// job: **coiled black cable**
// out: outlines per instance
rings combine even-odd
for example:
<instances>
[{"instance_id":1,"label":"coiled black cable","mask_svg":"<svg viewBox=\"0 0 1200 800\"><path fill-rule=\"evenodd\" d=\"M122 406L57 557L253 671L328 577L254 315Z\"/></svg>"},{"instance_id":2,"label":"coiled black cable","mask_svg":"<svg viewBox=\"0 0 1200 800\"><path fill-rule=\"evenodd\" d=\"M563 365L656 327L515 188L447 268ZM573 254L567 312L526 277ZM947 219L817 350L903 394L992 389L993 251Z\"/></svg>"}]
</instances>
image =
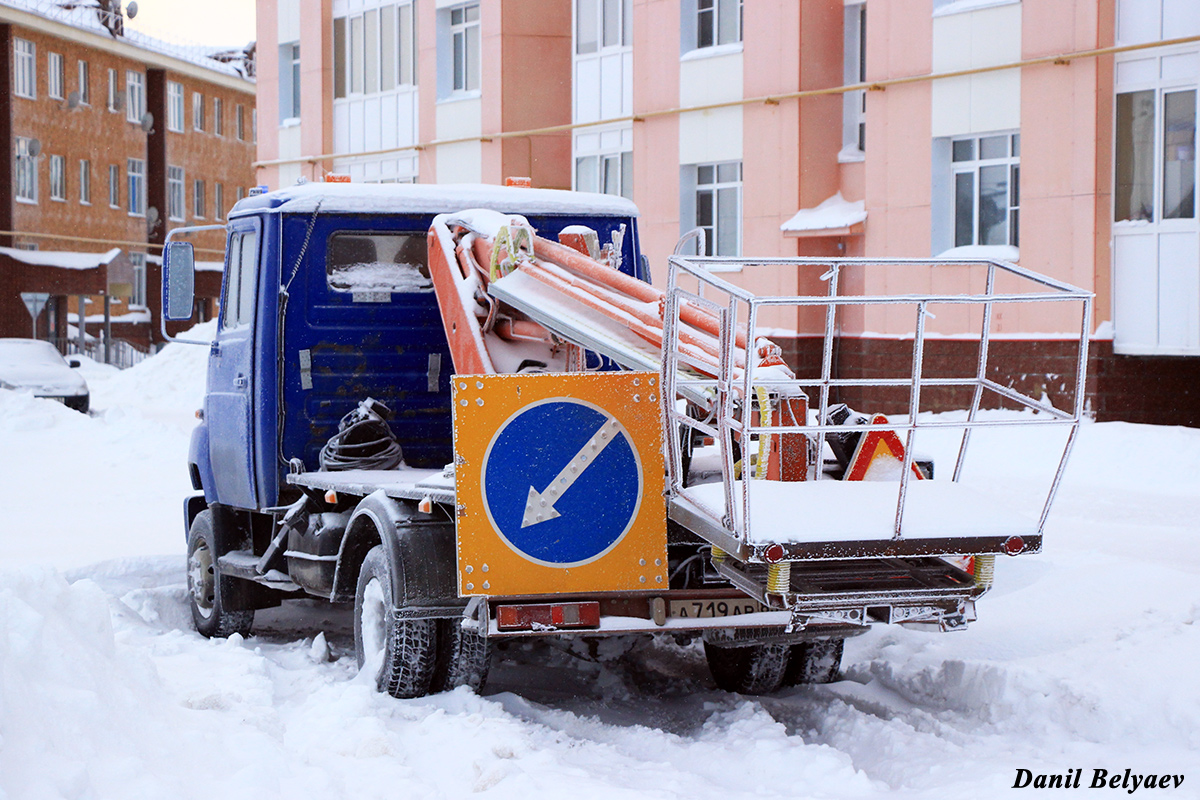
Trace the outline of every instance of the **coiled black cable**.
<instances>
[{"instance_id":1,"label":"coiled black cable","mask_svg":"<svg viewBox=\"0 0 1200 800\"><path fill-rule=\"evenodd\" d=\"M320 468L327 471L368 470L385 470L394 469L402 463L403 457L401 446L386 421L392 415L388 407L368 397L339 421L339 432L329 439L319 453Z\"/></svg>"}]
</instances>

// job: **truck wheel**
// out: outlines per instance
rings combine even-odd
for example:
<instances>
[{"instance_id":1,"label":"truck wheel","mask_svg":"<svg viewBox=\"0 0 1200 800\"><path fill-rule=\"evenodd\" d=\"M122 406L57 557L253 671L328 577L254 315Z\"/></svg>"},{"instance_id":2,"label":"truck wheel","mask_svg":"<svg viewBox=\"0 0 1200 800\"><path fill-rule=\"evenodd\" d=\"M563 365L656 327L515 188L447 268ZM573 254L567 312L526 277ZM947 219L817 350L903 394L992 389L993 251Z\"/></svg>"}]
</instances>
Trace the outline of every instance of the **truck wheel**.
<instances>
[{"instance_id":1,"label":"truck wheel","mask_svg":"<svg viewBox=\"0 0 1200 800\"><path fill-rule=\"evenodd\" d=\"M834 682L838 677L845 639L839 638L813 640L792 646L786 671L783 682L783 686L793 686L803 684L822 684Z\"/></svg>"},{"instance_id":2,"label":"truck wheel","mask_svg":"<svg viewBox=\"0 0 1200 800\"><path fill-rule=\"evenodd\" d=\"M448 691L461 686L467 686L478 693L485 684L490 662L490 645L487 639L475 630L463 628L461 618L437 620L438 655L436 671L432 686L432 692Z\"/></svg>"},{"instance_id":3,"label":"truck wheel","mask_svg":"<svg viewBox=\"0 0 1200 800\"><path fill-rule=\"evenodd\" d=\"M780 644L764 644L736 647L720 647L705 641L704 647L711 674L718 687L725 691L754 695L770 694L781 687L788 662L789 646Z\"/></svg>"},{"instance_id":4,"label":"truck wheel","mask_svg":"<svg viewBox=\"0 0 1200 800\"><path fill-rule=\"evenodd\" d=\"M205 509L195 517L189 530L187 572L187 583L192 617L197 631L204 636L223 638L236 633L246 636L251 632L254 616L254 610L229 610L225 609L226 599L231 595L233 578L221 575L217 559L220 554L217 550L211 511Z\"/></svg>"},{"instance_id":5,"label":"truck wheel","mask_svg":"<svg viewBox=\"0 0 1200 800\"><path fill-rule=\"evenodd\" d=\"M377 688L397 698L411 698L424 696L430 692L435 668L437 632L434 619L397 619L394 614L391 566L382 545L377 545L369 551L361 566L355 598L355 645L358 667L376 670L375 679Z\"/></svg>"}]
</instances>

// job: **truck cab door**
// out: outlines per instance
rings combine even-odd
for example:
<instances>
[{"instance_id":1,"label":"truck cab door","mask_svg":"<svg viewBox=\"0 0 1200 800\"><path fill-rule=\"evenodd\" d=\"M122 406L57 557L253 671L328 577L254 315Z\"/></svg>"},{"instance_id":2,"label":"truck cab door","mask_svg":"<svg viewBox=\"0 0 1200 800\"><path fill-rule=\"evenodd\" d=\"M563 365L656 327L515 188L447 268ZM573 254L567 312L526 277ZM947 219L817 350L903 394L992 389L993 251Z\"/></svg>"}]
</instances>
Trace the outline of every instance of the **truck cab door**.
<instances>
[{"instance_id":1,"label":"truck cab door","mask_svg":"<svg viewBox=\"0 0 1200 800\"><path fill-rule=\"evenodd\" d=\"M255 328L254 321L257 310L259 250L259 228L256 219L230 225L228 237L219 326L208 364L208 389L205 402L205 414L209 435L209 448L217 502L240 508L257 508L254 468L254 419L252 413L256 388L254 370Z\"/></svg>"}]
</instances>

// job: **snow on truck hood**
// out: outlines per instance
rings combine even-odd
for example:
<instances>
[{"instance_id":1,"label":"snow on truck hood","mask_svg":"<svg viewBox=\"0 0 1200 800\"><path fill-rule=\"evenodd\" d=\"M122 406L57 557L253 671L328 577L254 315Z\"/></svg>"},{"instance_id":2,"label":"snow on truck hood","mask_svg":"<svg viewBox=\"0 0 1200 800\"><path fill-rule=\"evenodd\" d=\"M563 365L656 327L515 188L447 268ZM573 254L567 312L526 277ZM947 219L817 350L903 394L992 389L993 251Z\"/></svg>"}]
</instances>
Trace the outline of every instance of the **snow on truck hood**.
<instances>
[{"instance_id":1,"label":"snow on truck hood","mask_svg":"<svg viewBox=\"0 0 1200 800\"><path fill-rule=\"evenodd\" d=\"M342 184L308 183L241 200L233 211L237 213L267 208L284 213L312 213L320 203L321 212L329 213L444 213L478 208L532 215L592 215L638 217L637 206L626 198L603 194L477 184Z\"/></svg>"}]
</instances>

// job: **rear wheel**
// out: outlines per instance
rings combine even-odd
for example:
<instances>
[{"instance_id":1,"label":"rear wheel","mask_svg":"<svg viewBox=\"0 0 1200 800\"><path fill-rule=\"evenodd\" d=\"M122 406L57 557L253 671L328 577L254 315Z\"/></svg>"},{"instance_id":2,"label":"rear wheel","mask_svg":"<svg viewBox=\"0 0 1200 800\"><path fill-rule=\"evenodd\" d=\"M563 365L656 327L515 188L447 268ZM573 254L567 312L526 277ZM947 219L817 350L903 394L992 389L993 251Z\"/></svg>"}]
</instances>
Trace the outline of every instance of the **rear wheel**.
<instances>
[{"instance_id":1,"label":"rear wheel","mask_svg":"<svg viewBox=\"0 0 1200 800\"><path fill-rule=\"evenodd\" d=\"M781 644L763 644L735 647L720 647L705 641L704 647L711 674L718 687L725 691L754 695L769 694L781 688L788 663L789 646Z\"/></svg>"},{"instance_id":2,"label":"rear wheel","mask_svg":"<svg viewBox=\"0 0 1200 800\"><path fill-rule=\"evenodd\" d=\"M205 509L195 517L189 531L187 573L187 583L192 617L197 631L207 637L227 637L235 633L249 636L254 617L254 610L230 610L226 609L227 599L232 595L232 578L221 575L217 560L220 554L217 550L211 511Z\"/></svg>"},{"instance_id":3,"label":"rear wheel","mask_svg":"<svg viewBox=\"0 0 1200 800\"><path fill-rule=\"evenodd\" d=\"M792 686L803 684L821 684L834 682L838 677L845 639L837 638L813 640L792 646L783 685Z\"/></svg>"},{"instance_id":4,"label":"rear wheel","mask_svg":"<svg viewBox=\"0 0 1200 800\"><path fill-rule=\"evenodd\" d=\"M436 667L437 635L435 620L423 619L400 619L396 617L392 586L392 567L382 546L378 545L369 551L361 567L355 598L355 641L357 662L360 668L374 670L376 688L398 698L422 697L430 692Z\"/></svg>"},{"instance_id":5,"label":"rear wheel","mask_svg":"<svg viewBox=\"0 0 1200 800\"><path fill-rule=\"evenodd\" d=\"M438 661L432 688L433 692L447 691L462 686L467 686L476 692L481 690L486 681L490 660L490 645L487 639L472 628L464 628L462 618L437 620Z\"/></svg>"}]
</instances>

